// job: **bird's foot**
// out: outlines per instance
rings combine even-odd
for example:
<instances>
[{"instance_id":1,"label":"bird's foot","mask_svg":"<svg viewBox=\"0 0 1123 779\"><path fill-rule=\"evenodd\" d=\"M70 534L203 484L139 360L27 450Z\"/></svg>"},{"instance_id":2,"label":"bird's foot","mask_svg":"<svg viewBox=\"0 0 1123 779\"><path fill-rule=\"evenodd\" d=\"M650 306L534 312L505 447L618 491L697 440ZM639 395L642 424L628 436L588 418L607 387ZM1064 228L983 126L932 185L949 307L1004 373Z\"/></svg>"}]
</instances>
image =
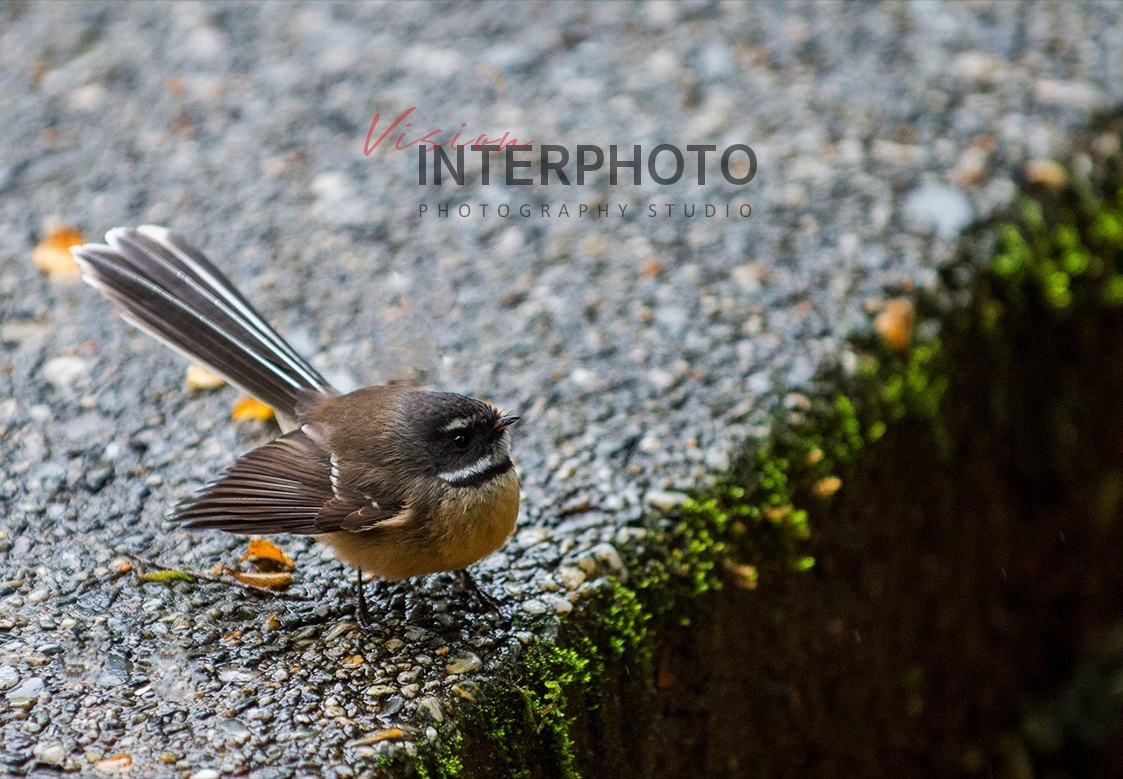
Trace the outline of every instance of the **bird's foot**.
<instances>
[{"instance_id":1,"label":"bird's foot","mask_svg":"<svg viewBox=\"0 0 1123 779\"><path fill-rule=\"evenodd\" d=\"M496 599L480 588L468 571L465 569L461 569L455 572L458 583L463 590L480 601L492 612L496 614L500 613L499 603Z\"/></svg>"},{"instance_id":2,"label":"bird's foot","mask_svg":"<svg viewBox=\"0 0 1123 779\"><path fill-rule=\"evenodd\" d=\"M384 632L381 627L373 619L370 613L367 601L365 594L361 571L358 571L355 582L355 613L356 619L361 629L366 633L372 635L379 635Z\"/></svg>"}]
</instances>

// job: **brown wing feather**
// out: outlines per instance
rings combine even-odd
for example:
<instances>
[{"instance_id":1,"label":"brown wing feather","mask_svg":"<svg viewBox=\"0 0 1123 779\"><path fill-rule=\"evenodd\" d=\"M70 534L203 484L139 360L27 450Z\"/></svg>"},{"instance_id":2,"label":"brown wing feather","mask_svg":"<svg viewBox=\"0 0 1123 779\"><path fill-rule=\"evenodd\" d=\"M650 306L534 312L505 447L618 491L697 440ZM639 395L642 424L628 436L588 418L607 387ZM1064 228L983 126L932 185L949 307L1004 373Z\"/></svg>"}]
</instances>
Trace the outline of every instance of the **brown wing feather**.
<instances>
[{"instance_id":1,"label":"brown wing feather","mask_svg":"<svg viewBox=\"0 0 1123 779\"><path fill-rule=\"evenodd\" d=\"M175 519L187 528L200 529L212 528L241 533L273 533L282 532L309 534L324 532L316 527L316 517L324 505L335 498L332 488L330 455L298 429L250 452L239 460L216 482L206 487L201 494L177 507Z\"/></svg>"},{"instance_id":2,"label":"brown wing feather","mask_svg":"<svg viewBox=\"0 0 1123 779\"><path fill-rule=\"evenodd\" d=\"M190 529L218 529L230 532L260 534L285 532L297 534L320 534L344 530L355 532L369 529L397 515L401 505L383 505L360 491L338 481L333 486L331 457L325 449L298 429L250 452L239 460L216 482L208 486L196 497L176 507L175 521Z\"/></svg>"},{"instance_id":3,"label":"brown wing feather","mask_svg":"<svg viewBox=\"0 0 1123 779\"><path fill-rule=\"evenodd\" d=\"M371 530L400 514L403 506L397 505L385 506L356 494L358 497L337 498L324 506L317 520L318 532L334 532L342 530L352 532Z\"/></svg>"}]
</instances>

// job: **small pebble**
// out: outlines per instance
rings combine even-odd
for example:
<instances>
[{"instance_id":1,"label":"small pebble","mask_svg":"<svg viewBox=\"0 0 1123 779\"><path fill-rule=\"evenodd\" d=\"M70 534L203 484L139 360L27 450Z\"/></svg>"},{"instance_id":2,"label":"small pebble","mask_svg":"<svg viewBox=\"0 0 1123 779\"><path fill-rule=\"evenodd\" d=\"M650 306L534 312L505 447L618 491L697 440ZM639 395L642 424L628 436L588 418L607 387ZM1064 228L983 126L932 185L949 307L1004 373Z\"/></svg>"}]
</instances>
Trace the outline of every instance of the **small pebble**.
<instances>
[{"instance_id":1,"label":"small pebble","mask_svg":"<svg viewBox=\"0 0 1123 779\"><path fill-rule=\"evenodd\" d=\"M1039 79L1034 86L1034 98L1043 103L1070 107L1078 109L1093 110L1101 107L1104 103L1103 95L1091 84L1082 82L1046 79Z\"/></svg>"},{"instance_id":2,"label":"small pebble","mask_svg":"<svg viewBox=\"0 0 1123 779\"><path fill-rule=\"evenodd\" d=\"M622 582L627 582L629 575L628 571L615 547L608 543L601 543L592 548L591 553L596 560L600 569L605 570Z\"/></svg>"},{"instance_id":3,"label":"small pebble","mask_svg":"<svg viewBox=\"0 0 1123 779\"><path fill-rule=\"evenodd\" d=\"M48 360L40 370L40 376L46 381L57 389L64 389L70 387L87 374L90 363L85 359L74 356L62 356Z\"/></svg>"},{"instance_id":4,"label":"small pebble","mask_svg":"<svg viewBox=\"0 0 1123 779\"><path fill-rule=\"evenodd\" d=\"M542 601L537 599L531 599L522 603L521 609L527 613L533 615L538 615L545 614L550 608Z\"/></svg>"},{"instance_id":5,"label":"small pebble","mask_svg":"<svg viewBox=\"0 0 1123 779\"><path fill-rule=\"evenodd\" d=\"M336 624L323 635L326 642L332 642L347 633L359 627L355 621L346 620Z\"/></svg>"},{"instance_id":6,"label":"small pebble","mask_svg":"<svg viewBox=\"0 0 1123 779\"><path fill-rule=\"evenodd\" d=\"M674 491L651 490L646 493L645 498L645 502L652 507L664 510L670 510L681 506L687 502L689 496L682 492Z\"/></svg>"},{"instance_id":7,"label":"small pebble","mask_svg":"<svg viewBox=\"0 0 1123 779\"><path fill-rule=\"evenodd\" d=\"M479 670L482 666L482 660L476 655L469 652L464 652L456 655L452 661L446 665L445 669L448 674L462 674L473 673Z\"/></svg>"},{"instance_id":8,"label":"small pebble","mask_svg":"<svg viewBox=\"0 0 1123 779\"><path fill-rule=\"evenodd\" d=\"M570 613L573 608L573 603L569 600L567 598L555 596L550 596L548 599L549 606L556 614L563 615Z\"/></svg>"},{"instance_id":9,"label":"small pebble","mask_svg":"<svg viewBox=\"0 0 1123 779\"><path fill-rule=\"evenodd\" d=\"M436 698L430 696L418 700L418 709L428 715L435 722L440 723L444 721L443 713L439 703Z\"/></svg>"},{"instance_id":10,"label":"small pebble","mask_svg":"<svg viewBox=\"0 0 1123 779\"><path fill-rule=\"evenodd\" d=\"M67 753L65 748L60 742L50 742L46 743L39 743L34 747L33 752L36 759L41 763L48 765L59 765L66 759Z\"/></svg>"},{"instance_id":11,"label":"small pebble","mask_svg":"<svg viewBox=\"0 0 1123 779\"><path fill-rule=\"evenodd\" d=\"M421 641L428 635L428 631L423 628L413 625L406 628L404 632L404 637L406 641L411 643Z\"/></svg>"},{"instance_id":12,"label":"small pebble","mask_svg":"<svg viewBox=\"0 0 1123 779\"><path fill-rule=\"evenodd\" d=\"M974 209L967 197L955 187L939 184L921 186L913 190L905 196L903 208L905 213L918 224L932 228L941 237L952 237L967 226L974 216Z\"/></svg>"},{"instance_id":13,"label":"small pebble","mask_svg":"<svg viewBox=\"0 0 1123 779\"><path fill-rule=\"evenodd\" d=\"M7 690L15 686L19 681L19 673L15 668L9 665L0 666L0 690Z\"/></svg>"},{"instance_id":14,"label":"small pebble","mask_svg":"<svg viewBox=\"0 0 1123 779\"><path fill-rule=\"evenodd\" d=\"M481 688L476 684L470 681L461 681L452 686L453 693L470 702L474 703L482 699L483 696Z\"/></svg>"},{"instance_id":15,"label":"small pebble","mask_svg":"<svg viewBox=\"0 0 1123 779\"><path fill-rule=\"evenodd\" d=\"M5 696L12 706L21 706L26 707L27 704L35 702L45 691L45 683L43 679L39 677L29 677L7 692Z\"/></svg>"},{"instance_id":16,"label":"small pebble","mask_svg":"<svg viewBox=\"0 0 1123 779\"><path fill-rule=\"evenodd\" d=\"M538 527L523 529L517 535L515 540L519 547L525 549L545 541L550 536L546 528Z\"/></svg>"},{"instance_id":17,"label":"small pebble","mask_svg":"<svg viewBox=\"0 0 1123 779\"><path fill-rule=\"evenodd\" d=\"M564 587L569 590L576 590L587 578L586 574L582 569L572 566L560 566L554 574L554 578Z\"/></svg>"}]
</instances>

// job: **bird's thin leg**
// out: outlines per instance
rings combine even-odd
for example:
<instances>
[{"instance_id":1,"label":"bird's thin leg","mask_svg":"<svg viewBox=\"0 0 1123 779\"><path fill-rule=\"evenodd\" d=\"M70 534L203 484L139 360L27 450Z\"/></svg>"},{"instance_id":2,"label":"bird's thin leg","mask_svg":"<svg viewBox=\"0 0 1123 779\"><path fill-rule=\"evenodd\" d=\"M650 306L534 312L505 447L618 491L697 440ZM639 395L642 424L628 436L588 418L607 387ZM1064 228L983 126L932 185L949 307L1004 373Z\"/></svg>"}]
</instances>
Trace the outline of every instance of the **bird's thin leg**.
<instances>
[{"instance_id":1,"label":"bird's thin leg","mask_svg":"<svg viewBox=\"0 0 1123 779\"><path fill-rule=\"evenodd\" d=\"M362 571L358 569L355 582L356 614L357 620L361 628L365 631L370 632L375 626L370 614L366 600L362 578Z\"/></svg>"},{"instance_id":2,"label":"bird's thin leg","mask_svg":"<svg viewBox=\"0 0 1123 779\"><path fill-rule=\"evenodd\" d=\"M462 589L475 596L487 606L492 611L496 613L500 613L499 604L497 600L480 588L466 569L460 569L455 572L458 582Z\"/></svg>"}]
</instances>

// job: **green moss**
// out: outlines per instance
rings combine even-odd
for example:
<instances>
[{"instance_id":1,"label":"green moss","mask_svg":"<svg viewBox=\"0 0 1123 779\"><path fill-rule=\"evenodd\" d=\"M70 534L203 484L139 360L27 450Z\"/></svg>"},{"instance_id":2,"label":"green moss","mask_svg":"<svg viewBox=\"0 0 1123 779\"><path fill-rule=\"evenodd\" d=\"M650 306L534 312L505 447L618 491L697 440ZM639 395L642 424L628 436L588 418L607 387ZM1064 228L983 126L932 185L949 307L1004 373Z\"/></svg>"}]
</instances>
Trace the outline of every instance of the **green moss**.
<instances>
[{"instance_id":1,"label":"green moss","mask_svg":"<svg viewBox=\"0 0 1123 779\"><path fill-rule=\"evenodd\" d=\"M613 775L612 760L635 760L632 744L640 744L651 719L657 638L664 627L689 625L699 606L728 585L767 590L767 579L757 573L807 571L815 565L807 546L823 504L846 485L871 448L904 425L922 429L937 458L948 459L977 422L946 406L949 391L963 373L987 375L977 389L987 410L987 430L1005 430L1016 444L1025 412L1018 397L1025 367L1009 346L1021 321L1044 315L1066 323L1077 313L1123 307L1123 188L1098 189L1076 177L1064 191L1035 191L1020 198L1005 216L972 236L977 245L964 255L986 257L984 266L976 266L967 307L956 307L926 293L915 300L920 319L940 322L940 328L921 327L916 332L932 333L898 354L873 337L856 338L857 369L823 376L818 396L799 397L776 417L771 435L741 458L707 490L690 490L684 506L650 517L648 539L634 549L623 549L632 572L628 584L608 583L562 624L558 637L528 647L512 676L492 681L485 700L458 711L459 730L424 749L416 765L421 776L579 777L595 765L597 775ZM1121 502L1123 476L1098 491L1097 500L1113 511ZM989 344L969 366L955 343ZM926 679L919 665L901 683L906 690L921 689ZM1059 431L1067 424L1064 402L1049 405L1059 416L1047 421ZM1084 330L1066 337L1092 338Z\"/></svg>"},{"instance_id":2,"label":"green moss","mask_svg":"<svg viewBox=\"0 0 1123 779\"><path fill-rule=\"evenodd\" d=\"M460 708L457 733L443 736L437 744L425 745L413 766L421 777L492 777L573 779L588 774L592 767L619 763L620 772L634 759L626 745L640 737L652 718L653 676L647 615L634 591L617 582L607 582L582 603L581 613L573 616L557 639L540 641L528 646L510 676L493 680L478 703Z\"/></svg>"},{"instance_id":3,"label":"green moss","mask_svg":"<svg viewBox=\"0 0 1123 779\"><path fill-rule=\"evenodd\" d=\"M433 751L424 759L416 761L412 766L418 776L422 779L451 779L462 776L464 767L461 755L464 749L464 737L462 733L457 732L448 734L439 739L437 743L430 746ZM393 773L392 767L389 763L383 768L390 769L386 773ZM393 768L406 768L395 764Z\"/></svg>"}]
</instances>

